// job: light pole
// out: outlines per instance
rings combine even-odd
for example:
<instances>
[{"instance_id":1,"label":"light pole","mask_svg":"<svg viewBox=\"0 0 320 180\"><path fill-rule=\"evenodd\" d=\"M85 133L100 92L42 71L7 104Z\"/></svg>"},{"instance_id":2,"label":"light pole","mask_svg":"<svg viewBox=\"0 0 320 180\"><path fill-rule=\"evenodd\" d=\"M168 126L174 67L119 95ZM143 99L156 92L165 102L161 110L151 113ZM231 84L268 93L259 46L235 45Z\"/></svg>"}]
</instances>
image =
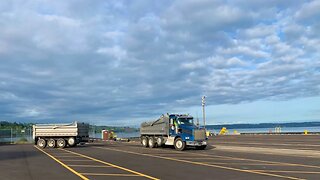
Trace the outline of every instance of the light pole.
<instances>
[{"instance_id":1,"label":"light pole","mask_svg":"<svg viewBox=\"0 0 320 180\"><path fill-rule=\"evenodd\" d=\"M202 96L202 106L203 116L204 130L206 128L205 125L206 127L206 123L205 120L206 122L205 111L205 102L206 104L205 100L206 96Z\"/></svg>"},{"instance_id":2,"label":"light pole","mask_svg":"<svg viewBox=\"0 0 320 180\"><path fill-rule=\"evenodd\" d=\"M197 122L196 123L198 124L196 124L198 128L200 128L199 124L198 111L197 114Z\"/></svg>"},{"instance_id":3,"label":"light pole","mask_svg":"<svg viewBox=\"0 0 320 180\"><path fill-rule=\"evenodd\" d=\"M10 129L10 133L11 135L10 136L11 144L13 144L13 135L12 128Z\"/></svg>"}]
</instances>

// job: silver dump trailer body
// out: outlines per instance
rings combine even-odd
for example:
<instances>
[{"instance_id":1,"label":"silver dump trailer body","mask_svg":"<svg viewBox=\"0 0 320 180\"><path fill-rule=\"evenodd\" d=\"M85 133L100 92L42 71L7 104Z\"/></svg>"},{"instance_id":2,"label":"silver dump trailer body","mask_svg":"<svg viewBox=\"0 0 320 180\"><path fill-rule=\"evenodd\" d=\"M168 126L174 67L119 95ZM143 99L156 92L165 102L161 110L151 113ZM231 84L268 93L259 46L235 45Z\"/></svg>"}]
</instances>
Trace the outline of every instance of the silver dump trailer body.
<instances>
[{"instance_id":1,"label":"silver dump trailer body","mask_svg":"<svg viewBox=\"0 0 320 180\"><path fill-rule=\"evenodd\" d=\"M154 121L149 122L145 122L141 124L140 130L140 134L143 135L164 135L168 136L169 134L169 117L167 116L161 116L160 118Z\"/></svg>"},{"instance_id":2,"label":"silver dump trailer body","mask_svg":"<svg viewBox=\"0 0 320 180\"><path fill-rule=\"evenodd\" d=\"M58 147L62 148L66 146L66 145L70 146L74 146L78 144L88 142L89 138L89 124L77 122L72 122L74 123L62 124L39 124L33 125L33 138L35 142L39 147L43 148L47 146L53 148L57 146Z\"/></svg>"}]
</instances>

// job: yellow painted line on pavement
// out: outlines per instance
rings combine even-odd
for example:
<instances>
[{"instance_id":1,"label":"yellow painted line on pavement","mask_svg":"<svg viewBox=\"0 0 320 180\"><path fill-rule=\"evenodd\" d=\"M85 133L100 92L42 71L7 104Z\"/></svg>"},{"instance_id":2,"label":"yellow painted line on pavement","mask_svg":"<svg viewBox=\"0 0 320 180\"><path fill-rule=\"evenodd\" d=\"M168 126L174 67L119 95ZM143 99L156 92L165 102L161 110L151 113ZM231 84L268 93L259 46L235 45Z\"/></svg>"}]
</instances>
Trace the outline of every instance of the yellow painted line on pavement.
<instances>
[{"instance_id":1,"label":"yellow painted line on pavement","mask_svg":"<svg viewBox=\"0 0 320 180\"><path fill-rule=\"evenodd\" d=\"M167 152L169 153L144 153L146 154L150 154L163 155L180 155L180 153L173 153Z\"/></svg>"},{"instance_id":2,"label":"yellow painted line on pavement","mask_svg":"<svg viewBox=\"0 0 320 180\"><path fill-rule=\"evenodd\" d=\"M78 162L90 162L92 160L75 160L69 159L71 160L65 159L67 160L63 160L61 161L65 161Z\"/></svg>"},{"instance_id":3,"label":"yellow painted line on pavement","mask_svg":"<svg viewBox=\"0 0 320 180\"><path fill-rule=\"evenodd\" d=\"M298 144L286 143L282 144L274 143L270 143L272 144L268 144L268 146L286 146L284 147L293 146L297 146L300 147L298 146L302 147L300 146L307 147L316 147L320 146L320 145L314 144ZM237 144L237 145L241 144L246 145L246 144L253 145L267 145L264 143L260 143L244 142L217 142L214 144Z\"/></svg>"},{"instance_id":4,"label":"yellow painted line on pavement","mask_svg":"<svg viewBox=\"0 0 320 180\"><path fill-rule=\"evenodd\" d=\"M254 159L240 158L225 156L213 155L216 156L222 157L235 160L241 160L245 161L258 162L266 163L277 164L287 166L298 166L302 167L315 168L320 168L319 166L307 165L303 164L289 163L282 162L272 161L258 160ZM209 154L208 156L210 156Z\"/></svg>"},{"instance_id":5,"label":"yellow painted line on pavement","mask_svg":"<svg viewBox=\"0 0 320 180\"><path fill-rule=\"evenodd\" d=\"M306 171L287 171L273 170L253 170L251 171L264 172L275 172L286 173L301 174L320 174L320 172Z\"/></svg>"},{"instance_id":6,"label":"yellow painted line on pavement","mask_svg":"<svg viewBox=\"0 0 320 180\"><path fill-rule=\"evenodd\" d=\"M99 167L103 168L107 167L111 167L113 166L103 165L69 165L68 163L68 166L75 167Z\"/></svg>"},{"instance_id":7,"label":"yellow painted line on pavement","mask_svg":"<svg viewBox=\"0 0 320 180\"><path fill-rule=\"evenodd\" d=\"M104 164L126 171L130 172L137 175L148 178L154 180L159 180L159 179L142 173L140 173L136 171L126 168L110 163L97 159L82 154L67 150L63 149L60 150L62 150L70 153L73 154L89 159L93 161L94 161Z\"/></svg>"},{"instance_id":8,"label":"yellow painted line on pavement","mask_svg":"<svg viewBox=\"0 0 320 180\"><path fill-rule=\"evenodd\" d=\"M198 165L212 167L223 169L231 170L240 172L244 172L254 174L256 174L268 176L281 178L288 179L298 180L302 180L302 178L293 177L289 176L280 175L268 173L256 171L247 170L235 168L225 166L210 164L203 163L201 162L197 162L186 160L178 159L169 157L157 156L149 154L146 154L129 151L122 150L110 148L97 147L93 147L96 148L109 150L121 152L138 155L151 157L163 159L169 160L186 163Z\"/></svg>"},{"instance_id":9,"label":"yellow painted line on pavement","mask_svg":"<svg viewBox=\"0 0 320 180\"><path fill-rule=\"evenodd\" d=\"M226 161L227 159L234 160L246 161L259 162L264 163L277 164L287 166L298 166L302 167L315 168L320 169L320 166L309 165L303 164L290 163L274 161L259 160L255 159L242 158L226 156L217 155L213 155L205 153L203 154L188 152L175 152L178 153L184 154L186 155L190 154L205 157L212 157L225 158ZM157 149L153 149L153 150L162 151L167 151L165 150ZM131 147L137 149L140 147Z\"/></svg>"},{"instance_id":10,"label":"yellow painted line on pavement","mask_svg":"<svg viewBox=\"0 0 320 180\"><path fill-rule=\"evenodd\" d=\"M57 162L70 171L81 178L81 179L85 180L89 180L89 179L73 169L57 159L53 156L41 149L36 146L33 146L36 148L40 151L42 152Z\"/></svg>"},{"instance_id":11,"label":"yellow painted line on pavement","mask_svg":"<svg viewBox=\"0 0 320 180\"><path fill-rule=\"evenodd\" d=\"M255 166L282 166L284 165L272 164L256 163L243 163L245 162L240 163L236 163L222 162L200 162L202 163L215 164L219 164L234 165L240 165Z\"/></svg>"},{"instance_id":12,"label":"yellow painted line on pavement","mask_svg":"<svg viewBox=\"0 0 320 180\"><path fill-rule=\"evenodd\" d=\"M320 158L319 156L309 155L298 156L294 154L286 154L282 155L278 153L274 152L275 153L271 152L253 152L251 153L258 154L273 155L279 156L283 156L298 157L302 157L307 158L305 157L311 158L315 158L319 159ZM236 152L234 151L229 151L232 152ZM222 151L221 149L218 151ZM241 152L246 152L244 151L243 151Z\"/></svg>"},{"instance_id":13,"label":"yellow painted line on pavement","mask_svg":"<svg viewBox=\"0 0 320 180\"><path fill-rule=\"evenodd\" d=\"M98 173L80 173L84 175L95 176L123 176L128 177L133 176L136 177L141 175L131 174L112 174Z\"/></svg>"},{"instance_id":14,"label":"yellow painted line on pavement","mask_svg":"<svg viewBox=\"0 0 320 180\"><path fill-rule=\"evenodd\" d=\"M196 159L203 160L201 159L206 160L207 159L212 160L210 159L215 160L220 160L227 161L231 161L231 159L227 158L213 157L183 157L179 156L179 158L188 159ZM232 161L234 161L233 159Z\"/></svg>"},{"instance_id":15,"label":"yellow painted line on pavement","mask_svg":"<svg viewBox=\"0 0 320 180\"><path fill-rule=\"evenodd\" d=\"M75 158L82 158L78 156L67 156L63 155L61 156L54 156L56 157L63 158L61 157L65 158L67 157L70 158L68 157L72 158L70 157Z\"/></svg>"},{"instance_id":16,"label":"yellow painted line on pavement","mask_svg":"<svg viewBox=\"0 0 320 180\"><path fill-rule=\"evenodd\" d=\"M151 153L143 153L146 154L155 155L162 156L177 157L183 157L186 155L184 154L165 154ZM195 157L195 158L199 156L192 156L191 157ZM189 156L187 156L189 157L191 156Z\"/></svg>"}]
</instances>

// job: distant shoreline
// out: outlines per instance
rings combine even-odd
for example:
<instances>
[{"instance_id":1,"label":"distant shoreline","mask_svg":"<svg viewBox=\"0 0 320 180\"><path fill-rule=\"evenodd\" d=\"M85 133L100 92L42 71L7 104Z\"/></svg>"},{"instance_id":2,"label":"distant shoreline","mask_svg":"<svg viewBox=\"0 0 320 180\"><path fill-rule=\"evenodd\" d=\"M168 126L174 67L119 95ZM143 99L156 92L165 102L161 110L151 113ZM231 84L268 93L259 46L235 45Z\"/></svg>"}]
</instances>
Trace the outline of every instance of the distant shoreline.
<instances>
[{"instance_id":1,"label":"distant shoreline","mask_svg":"<svg viewBox=\"0 0 320 180\"><path fill-rule=\"evenodd\" d=\"M233 124L215 125L206 125L206 128L211 129L220 129L224 127L225 127L228 129L242 129L259 128L267 128L284 127L316 127L320 126L320 122L300 122L298 123L268 123L250 124Z\"/></svg>"},{"instance_id":2,"label":"distant shoreline","mask_svg":"<svg viewBox=\"0 0 320 180\"><path fill-rule=\"evenodd\" d=\"M228 129L248 129L265 128L269 128L282 127L280 128L289 127L320 127L320 121L316 121L318 122L299 122L293 123L295 122L289 123L269 123L249 124L250 123L244 124L245 123L239 124L232 124L212 125L206 125L207 130L208 129L220 129L224 127ZM139 128L125 126L121 127L109 126L101 126L91 125L90 128L91 129L96 132L101 132L102 129L111 130L115 131L116 132L126 132L130 133L131 132L135 132L139 130ZM1 121L0 124L0 129L11 129L9 128L16 129L23 129L30 128L32 127L32 123L19 123L13 122Z\"/></svg>"}]
</instances>

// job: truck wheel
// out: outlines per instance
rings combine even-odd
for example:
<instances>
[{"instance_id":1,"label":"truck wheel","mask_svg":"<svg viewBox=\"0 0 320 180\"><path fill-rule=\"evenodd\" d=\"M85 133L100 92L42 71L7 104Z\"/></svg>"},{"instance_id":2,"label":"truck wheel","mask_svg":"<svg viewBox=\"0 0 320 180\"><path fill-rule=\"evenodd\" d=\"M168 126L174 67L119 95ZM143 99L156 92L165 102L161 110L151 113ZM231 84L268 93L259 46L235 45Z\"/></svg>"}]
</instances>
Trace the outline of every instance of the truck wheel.
<instances>
[{"instance_id":1,"label":"truck wheel","mask_svg":"<svg viewBox=\"0 0 320 180\"><path fill-rule=\"evenodd\" d=\"M39 139L37 142L37 146L41 148L45 148L46 146L46 140L44 139Z\"/></svg>"},{"instance_id":2,"label":"truck wheel","mask_svg":"<svg viewBox=\"0 0 320 180\"><path fill-rule=\"evenodd\" d=\"M68 140L68 145L71 147L75 146L76 142L74 137L70 137Z\"/></svg>"},{"instance_id":3,"label":"truck wheel","mask_svg":"<svg viewBox=\"0 0 320 180\"><path fill-rule=\"evenodd\" d=\"M64 148L66 145L66 141L64 139L60 138L57 140L57 147L60 148Z\"/></svg>"},{"instance_id":4,"label":"truck wheel","mask_svg":"<svg viewBox=\"0 0 320 180\"><path fill-rule=\"evenodd\" d=\"M174 142L174 146L176 150L183 151L185 149L186 145L186 144L181 138L177 138Z\"/></svg>"},{"instance_id":5,"label":"truck wheel","mask_svg":"<svg viewBox=\"0 0 320 180\"><path fill-rule=\"evenodd\" d=\"M154 148L155 146L155 139L153 137L149 137L148 142L148 144L150 148Z\"/></svg>"},{"instance_id":6,"label":"truck wheel","mask_svg":"<svg viewBox=\"0 0 320 180\"><path fill-rule=\"evenodd\" d=\"M201 146L196 146L196 149L199 150L204 150L207 146L208 145L203 145Z\"/></svg>"},{"instance_id":7,"label":"truck wheel","mask_svg":"<svg viewBox=\"0 0 320 180\"><path fill-rule=\"evenodd\" d=\"M161 147L162 145L163 147L163 143L164 141L162 137L158 137L157 140L157 145Z\"/></svg>"},{"instance_id":8,"label":"truck wheel","mask_svg":"<svg viewBox=\"0 0 320 180\"><path fill-rule=\"evenodd\" d=\"M51 148L55 148L56 143L54 139L49 139L47 142L47 146Z\"/></svg>"},{"instance_id":9,"label":"truck wheel","mask_svg":"<svg viewBox=\"0 0 320 180\"><path fill-rule=\"evenodd\" d=\"M145 147L148 147L148 138L144 136L141 138L142 145Z\"/></svg>"}]
</instances>

